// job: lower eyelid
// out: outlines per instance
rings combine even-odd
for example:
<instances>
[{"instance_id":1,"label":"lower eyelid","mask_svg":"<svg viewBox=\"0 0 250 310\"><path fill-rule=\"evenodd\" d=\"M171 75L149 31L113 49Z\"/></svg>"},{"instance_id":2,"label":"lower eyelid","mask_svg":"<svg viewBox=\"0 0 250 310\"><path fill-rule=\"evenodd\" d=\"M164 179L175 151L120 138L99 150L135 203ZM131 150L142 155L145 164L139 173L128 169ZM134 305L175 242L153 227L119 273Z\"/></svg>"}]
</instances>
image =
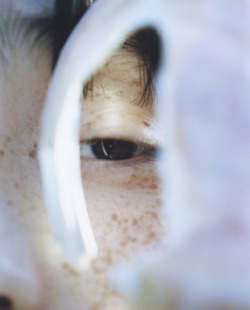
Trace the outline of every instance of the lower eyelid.
<instances>
[{"instance_id":1,"label":"lower eyelid","mask_svg":"<svg viewBox=\"0 0 250 310\"><path fill-rule=\"evenodd\" d=\"M90 169L98 171L102 171L106 170L107 172L111 170L114 172L117 170L126 172L126 173L131 169L140 169L142 170L152 168L154 169L156 166L157 159L149 155L145 154L139 154L132 157L130 159L120 160L101 160L97 158L93 157L87 157L81 156L81 164L83 168L83 170L85 170L84 166L86 166Z\"/></svg>"},{"instance_id":2,"label":"lower eyelid","mask_svg":"<svg viewBox=\"0 0 250 310\"><path fill-rule=\"evenodd\" d=\"M150 179L152 175L157 176L157 162L148 156L143 155L139 155L127 160L116 161L102 160L98 160L94 158L81 158L81 170L83 181L85 184L93 182L102 186L107 186L110 190L110 186L121 186L123 189L125 184L131 186L131 190L136 188L137 186L141 185L141 181L147 176L150 175Z\"/></svg>"}]
</instances>

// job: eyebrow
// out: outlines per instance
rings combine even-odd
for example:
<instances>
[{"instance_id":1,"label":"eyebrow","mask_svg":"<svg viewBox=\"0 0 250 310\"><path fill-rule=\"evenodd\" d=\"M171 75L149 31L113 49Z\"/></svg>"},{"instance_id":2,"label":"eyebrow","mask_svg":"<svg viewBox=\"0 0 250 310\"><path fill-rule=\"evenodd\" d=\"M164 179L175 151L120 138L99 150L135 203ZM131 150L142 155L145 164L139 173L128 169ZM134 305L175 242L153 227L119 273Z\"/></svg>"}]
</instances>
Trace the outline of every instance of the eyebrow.
<instances>
[{"instance_id":1,"label":"eyebrow","mask_svg":"<svg viewBox=\"0 0 250 310\"><path fill-rule=\"evenodd\" d=\"M0 14L0 56L3 64L8 65L10 61L13 61L12 57L14 51L28 50L33 48L38 45L43 49L47 49L52 44L53 30L53 18L51 14L42 14L38 16L26 16L18 14L10 5L4 13Z\"/></svg>"},{"instance_id":2,"label":"eyebrow","mask_svg":"<svg viewBox=\"0 0 250 310\"><path fill-rule=\"evenodd\" d=\"M11 41L20 46L24 45L31 48L39 46L43 50L51 49L52 55L52 72L56 64L62 49L66 41L81 18L86 12L88 8L85 1L81 0L55 0L54 6L51 10L43 12L39 15L31 16L21 16L10 10L7 13L4 18L1 13L0 28L0 55L5 53L4 58L8 58L8 51L1 46L6 45L8 41L11 46ZM156 31L152 28L148 27L139 30L130 36L124 43L122 48L129 50L137 55L141 78L144 83L141 97L137 100L137 104L142 106L150 102L154 93L154 76L158 67L160 59L160 43ZM5 23L5 27L1 26ZM14 37L11 33L12 30Z\"/></svg>"},{"instance_id":3,"label":"eyebrow","mask_svg":"<svg viewBox=\"0 0 250 310\"><path fill-rule=\"evenodd\" d=\"M39 15L29 16L22 16L13 10L10 6L4 14L0 14L0 40L1 46L11 45L11 43L27 44L31 46L37 44L41 44L52 47L53 57L53 69L57 61L60 53L60 52L71 33L81 18L86 12L88 8L86 4L83 0L55 0L53 10L43 12ZM145 28L132 35L124 44L124 48L135 50L145 61L150 63L153 73L155 72L158 65L159 53L159 44L156 32L151 28Z\"/></svg>"},{"instance_id":4,"label":"eyebrow","mask_svg":"<svg viewBox=\"0 0 250 310\"><path fill-rule=\"evenodd\" d=\"M76 25L87 10L87 6L83 0L55 0L54 5L50 10L43 10L41 7L41 13L34 15L22 15L9 5L0 16L0 55L6 63L11 53L11 49L13 45L19 48L27 47L32 49L34 46L38 46L43 50L50 48L52 52L52 70L53 70L59 57L61 51L66 41L75 27Z\"/></svg>"},{"instance_id":5,"label":"eyebrow","mask_svg":"<svg viewBox=\"0 0 250 310\"><path fill-rule=\"evenodd\" d=\"M52 67L52 71L56 64L59 57L61 51L65 43L75 27L81 18L86 12L88 8L86 4L83 0L55 0L54 4L54 8L52 13L50 17L38 17L31 18L28 22L30 30L37 32L37 38L38 42L47 38L49 38L52 49L53 62Z\"/></svg>"}]
</instances>

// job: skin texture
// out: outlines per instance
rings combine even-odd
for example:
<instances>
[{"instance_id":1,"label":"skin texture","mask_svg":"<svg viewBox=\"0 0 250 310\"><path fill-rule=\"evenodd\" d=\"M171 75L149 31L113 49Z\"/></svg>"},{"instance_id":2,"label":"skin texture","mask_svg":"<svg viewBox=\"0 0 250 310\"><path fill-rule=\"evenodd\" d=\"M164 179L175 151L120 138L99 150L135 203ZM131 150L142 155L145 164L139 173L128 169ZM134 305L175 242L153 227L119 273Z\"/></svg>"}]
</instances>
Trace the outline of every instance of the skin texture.
<instances>
[{"instance_id":1,"label":"skin texture","mask_svg":"<svg viewBox=\"0 0 250 310\"><path fill-rule=\"evenodd\" d=\"M130 159L118 162L100 160L87 153L82 153L81 164L83 181L89 214L99 249L99 257L93 262L90 270L74 269L68 265L56 241L51 233L46 216L42 193L41 180L37 155L39 136L39 123L48 85L51 77L51 49L47 46L29 46L29 42L23 42L18 45L4 44L1 39L1 48L8 58L1 57L0 84L0 247L0 295L8 297L11 301L14 309L42 309L46 310L59 309L103 309L128 309L125 299L116 292L107 280L107 270L111 267L133 257L139 250L156 244L162 231L158 214L159 208L159 193L158 180L154 161L147 154L138 154ZM143 106L136 104L136 99L140 96L142 87L139 81L140 73L137 64L137 56L133 53L123 50L115 53L110 62L94 77L93 90L82 103L82 121L80 137L82 143L98 137L124 139L143 145L156 145L156 141L149 138L146 133L150 128L153 115L152 101ZM9 2L10 11L18 7L18 13L31 15L45 9L41 5L37 6L26 1ZM8 8L5 0L3 8Z\"/></svg>"}]
</instances>

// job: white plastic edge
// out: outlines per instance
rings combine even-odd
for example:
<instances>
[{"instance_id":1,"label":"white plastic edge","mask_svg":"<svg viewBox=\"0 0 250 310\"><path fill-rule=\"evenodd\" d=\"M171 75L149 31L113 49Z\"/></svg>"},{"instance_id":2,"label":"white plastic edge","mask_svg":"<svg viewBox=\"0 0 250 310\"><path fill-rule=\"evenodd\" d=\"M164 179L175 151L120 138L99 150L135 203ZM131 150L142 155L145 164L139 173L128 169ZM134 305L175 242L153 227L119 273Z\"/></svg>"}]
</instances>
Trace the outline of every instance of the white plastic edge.
<instances>
[{"instance_id":1,"label":"white plastic edge","mask_svg":"<svg viewBox=\"0 0 250 310\"><path fill-rule=\"evenodd\" d=\"M49 221L53 232L60 244L68 261L75 266L79 263L83 254L86 267L97 255L97 247L87 211L81 177L79 146L80 100L84 83L96 72L129 33L133 32L137 29L152 25L161 36L167 28L165 15L166 1L162 0L98 0L81 20L66 43L61 53L50 84L41 121L40 162L44 195ZM164 90L164 79L160 79L162 84ZM164 62L161 67L164 73Z\"/></svg>"}]
</instances>

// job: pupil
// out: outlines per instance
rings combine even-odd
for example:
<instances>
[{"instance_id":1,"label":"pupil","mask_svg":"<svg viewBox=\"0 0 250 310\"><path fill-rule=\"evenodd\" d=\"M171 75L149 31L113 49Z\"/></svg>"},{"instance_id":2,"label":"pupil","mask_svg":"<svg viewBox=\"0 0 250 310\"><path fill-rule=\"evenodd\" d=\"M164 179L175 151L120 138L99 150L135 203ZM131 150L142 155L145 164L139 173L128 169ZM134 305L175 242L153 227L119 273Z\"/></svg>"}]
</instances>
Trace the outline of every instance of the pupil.
<instances>
[{"instance_id":1,"label":"pupil","mask_svg":"<svg viewBox=\"0 0 250 310\"><path fill-rule=\"evenodd\" d=\"M92 151L96 157L100 159L113 160L123 160L131 158L135 153L137 149L137 145L131 142L121 140L109 139L96 139L91 142L91 147Z\"/></svg>"}]
</instances>

